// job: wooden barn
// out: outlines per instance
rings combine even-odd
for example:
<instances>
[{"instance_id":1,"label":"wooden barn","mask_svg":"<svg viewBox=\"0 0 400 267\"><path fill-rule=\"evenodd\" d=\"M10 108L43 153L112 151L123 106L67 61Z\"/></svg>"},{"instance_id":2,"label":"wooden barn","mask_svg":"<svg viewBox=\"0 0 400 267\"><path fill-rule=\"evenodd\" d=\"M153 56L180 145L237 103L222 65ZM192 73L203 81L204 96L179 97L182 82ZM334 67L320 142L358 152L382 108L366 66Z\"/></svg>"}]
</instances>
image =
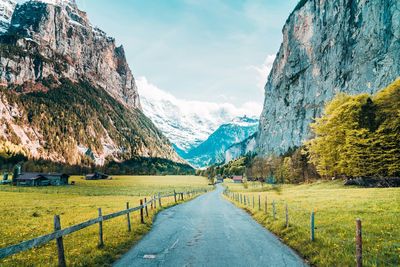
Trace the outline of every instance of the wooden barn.
<instances>
[{"instance_id":1,"label":"wooden barn","mask_svg":"<svg viewBox=\"0 0 400 267\"><path fill-rule=\"evenodd\" d=\"M233 178L232 178L235 184L236 183L242 183L243 181L243 176L233 176Z\"/></svg>"},{"instance_id":2,"label":"wooden barn","mask_svg":"<svg viewBox=\"0 0 400 267\"><path fill-rule=\"evenodd\" d=\"M47 174L41 173L22 173L22 174L18 176L15 180L17 186L57 186L68 185L68 183L69 175L57 173L51 173Z\"/></svg>"},{"instance_id":3,"label":"wooden barn","mask_svg":"<svg viewBox=\"0 0 400 267\"><path fill-rule=\"evenodd\" d=\"M109 176L105 174L98 172L96 172L92 174L87 174L85 177L86 180L104 180L109 178Z\"/></svg>"}]
</instances>

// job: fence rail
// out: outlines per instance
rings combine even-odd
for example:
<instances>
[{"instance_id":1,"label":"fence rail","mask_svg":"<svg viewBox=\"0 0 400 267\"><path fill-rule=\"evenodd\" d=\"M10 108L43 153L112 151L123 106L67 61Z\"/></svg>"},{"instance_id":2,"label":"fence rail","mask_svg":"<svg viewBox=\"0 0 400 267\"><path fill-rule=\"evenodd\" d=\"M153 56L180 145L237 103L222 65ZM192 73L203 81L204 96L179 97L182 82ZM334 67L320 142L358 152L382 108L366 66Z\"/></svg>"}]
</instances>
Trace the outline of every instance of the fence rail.
<instances>
[{"instance_id":1,"label":"fence rail","mask_svg":"<svg viewBox=\"0 0 400 267\"><path fill-rule=\"evenodd\" d=\"M128 232L130 229L130 219L129 214L141 210L141 223L144 223L144 210L146 210L146 215L148 215L147 208L149 206L156 208L156 204L158 201L159 207L162 207L162 198L174 197L175 203L178 203L177 195L183 202L185 194L189 197L198 195L198 194L207 192L207 190L193 190L195 191L181 192L175 192L171 194L167 194L163 195L159 194L155 195L148 201L143 203L141 199L141 205L131 208L129 208L129 203L127 203L127 209L105 215L101 215L101 207L99 210L99 217L74 225L64 229L60 229L60 217L55 214L54 221L55 231L49 234L45 235L10 246L4 248L0 248L0 260L13 255L48 243L53 240L57 240L57 244L59 257L59 266L65 266L65 259L62 241L62 237L84 229L95 224L99 224L99 229L100 241L99 245L103 245L102 236L102 222L125 215L127 215L128 225Z\"/></svg>"}]
</instances>

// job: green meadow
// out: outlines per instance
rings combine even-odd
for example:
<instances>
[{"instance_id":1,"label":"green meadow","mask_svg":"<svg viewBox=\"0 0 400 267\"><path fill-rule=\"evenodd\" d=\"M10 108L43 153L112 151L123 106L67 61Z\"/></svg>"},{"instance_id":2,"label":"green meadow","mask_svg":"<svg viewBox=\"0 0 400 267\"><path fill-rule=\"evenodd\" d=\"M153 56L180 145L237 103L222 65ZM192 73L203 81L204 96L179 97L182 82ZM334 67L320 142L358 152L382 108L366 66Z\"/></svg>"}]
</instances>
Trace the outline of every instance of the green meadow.
<instances>
[{"instance_id":1,"label":"green meadow","mask_svg":"<svg viewBox=\"0 0 400 267\"><path fill-rule=\"evenodd\" d=\"M273 186L263 186L259 183L248 182L246 186L242 184L235 184L230 180L226 180L225 184L231 192L242 194L250 199L250 203L243 204L232 200L236 205L244 209L254 217L258 222L281 238L284 242L297 251L308 260L311 265L322 266L355 266L355 238L356 226L355 222L358 217L362 220L363 256L364 266L400 266L400 230L399 226L400 212L400 188L366 188L346 187L342 185L343 181L322 181L309 184ZM315 241L310 242L310 219L312 210L315 212ZM289 228L286 227L286 203L288 208L289 222ZM274 221L272 203L275 202L276 216ZM265 212L265 202L267 198L267 212ZM261 201L260 210L258 203L259 196ZM253 197L255 202L253 207Z\"/></svg>"},{"instance_id":2,"label":"green meadow","mask_svg":"<svg viewBox=\"0 0 400 267\"><path fill-rule=\"evenodd\" d=\"M0 248L8 246L46 234L53 232L53 218L55 214L60 215L63 228L98 217L98 208L102 208L103 215L126 209L126 202L129 202L131 207L138 206L140 200L158 193L167 194L174 191L183 192L200 189L210 189L205 178L193 176L113 176L112 180L90 181L83 180L82 176L75 176L70 179L75 185L60 187L22 187L0 186L0 220L2 224L0 231ZM73 266L108 266L132 246L147 232L151 229L152 221L159 209L158 205L156 210L149 210L149 217L145 217L145 224L140 224L139 212L131 213L132 232L127 231L126 215L104 222L104 248L98 249L98 225L94 225L72 234L64 237L67 264ZM55 240L46 245L0 260L0 266L57 266L57 258ZM163 208L175 204L174 197L162 199Z\"/></svg>"}]
</instances>

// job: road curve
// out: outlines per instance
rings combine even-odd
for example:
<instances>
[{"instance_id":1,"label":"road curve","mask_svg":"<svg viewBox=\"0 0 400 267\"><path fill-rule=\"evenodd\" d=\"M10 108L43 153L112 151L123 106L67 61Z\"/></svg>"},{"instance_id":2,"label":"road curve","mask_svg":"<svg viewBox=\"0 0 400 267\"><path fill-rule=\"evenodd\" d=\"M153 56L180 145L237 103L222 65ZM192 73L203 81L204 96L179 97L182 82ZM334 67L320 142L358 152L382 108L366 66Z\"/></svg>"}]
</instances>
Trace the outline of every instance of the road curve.
<instances>
[{"instance_id":1,"label":"road curve","mask_svg":"<svg viewBox=\"0 0 400 267\"><path fill-rule=\"evenodd\" d=\"M302 259L292 250L283 244L272 234L256 222L245 212L224 199L221 194L223 190L222 186L217 186L217 189L186 203L170 208L159 213L150 232L134 247L123 256L114 266L203 266L211 267L216 266L247 266L306 266Z\"/></svg>"}]
</instances>

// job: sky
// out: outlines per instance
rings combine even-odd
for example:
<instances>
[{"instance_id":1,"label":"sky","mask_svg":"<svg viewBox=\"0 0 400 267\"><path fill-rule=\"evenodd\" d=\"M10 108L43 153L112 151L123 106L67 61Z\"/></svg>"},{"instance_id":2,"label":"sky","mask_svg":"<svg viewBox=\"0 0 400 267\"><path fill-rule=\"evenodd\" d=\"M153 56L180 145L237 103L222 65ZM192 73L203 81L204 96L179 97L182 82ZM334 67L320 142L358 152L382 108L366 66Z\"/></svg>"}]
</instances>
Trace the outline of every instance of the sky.
<instances>
[{"instance_id":1,"label":"sky","mask_svg":"<svg viewBox=\"0 0 400 267\"><path fill-rule=\"evenodd\" d=\"M91 22L115 38L118 44L123 44L129 64L136 78L145 78L148 82L180 99L234 104L239 107L244 105L253 106L252 113L260 113L264 99L264 84L282 40L282 28L287 18L299 0L77 0L78 7L87 12Z\"/></svg>"}]
</instances>

